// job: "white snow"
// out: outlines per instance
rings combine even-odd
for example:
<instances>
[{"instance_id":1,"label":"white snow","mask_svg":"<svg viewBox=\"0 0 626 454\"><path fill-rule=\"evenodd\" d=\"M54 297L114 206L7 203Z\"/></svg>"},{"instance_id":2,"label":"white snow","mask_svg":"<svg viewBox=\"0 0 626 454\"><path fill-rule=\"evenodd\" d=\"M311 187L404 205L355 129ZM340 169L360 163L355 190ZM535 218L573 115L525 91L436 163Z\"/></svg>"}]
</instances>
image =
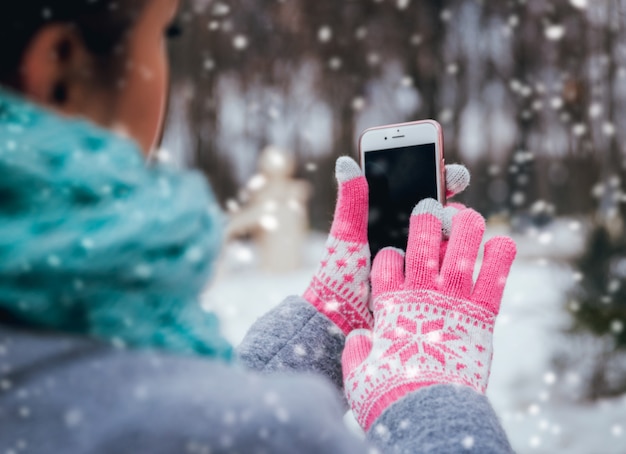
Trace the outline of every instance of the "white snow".
<instances>
[{"instance_id":1,"label":"white snow","mask_svg":"<svg viewBox=\"0 0 626 454\"><path fill-rule=\"evenodd\" d=\"M566 292L576 281L577 275L566 262L583 248L584 224L576 220L562 219L543 229L536 229L524 234L512 234L518 245L518 257L511 271L494 335L494 357L488 395L501 420L515 450L519 453L582 454L593 453L614 454L626 452L626 397L585 404L577 403L565 390L576 387L580 380L579 374L569 373L563 376L553 369L552 361L554 352L577 346L567 344L569 338L562 333L570 320L565 310ZM229 245L225 250L215 282L207 291L204 301L206 307L217 312L221 319L224 335L236 345L254 321L289 295L303 293L322 255L326 236L315 232L304 247L302 269L287 274L273 275L258 271L254 246L240 242ZM510 233L505 225L490 225L486 237ZM354 428L355 423L347 418L349 425Z\"/></svg>"},{"instance_id":2,"label":"white snow","mask_svg":"<svg viewBox=\"0 0 626 454\"><path fill-rule=\"evenodd\" d=\"M247 48L249 43L248 38L245 36L240 34L240 35L235 36L233 40L233 46L238 50L243 50Z\"/></svg>"},{"instance_id":3,"label":"white snow","mask_svg":"<svg viewBox=\"0 0 626 454\"><path fill-rule=\"evenodd\" d=\"M329 42L332 38L333 35L332 30L328 25L321 27L318 31L318 38L320 42Z\"/></svg>"},{"instance_id":4,"label":"white snow","mask_svg":"<svg viewBox=\"0 0 626 454\"><path fill-rule=\"evenodd\" d=\"M588 0L570 0L571 5L579 9L583 9L587 8L588 4Z\"/></svg>"},{"instance_id":5,"label":"white snow","mask_svg":"<svg viewBox=\"0 0 626 454\"><path fill-rule=\"evenodd\" d=\"M559 24L551 24L545 28L545 35L547 39L554 41L560 40L564 37L565 33L565 27Z\"/></svg>"}]
</instances>

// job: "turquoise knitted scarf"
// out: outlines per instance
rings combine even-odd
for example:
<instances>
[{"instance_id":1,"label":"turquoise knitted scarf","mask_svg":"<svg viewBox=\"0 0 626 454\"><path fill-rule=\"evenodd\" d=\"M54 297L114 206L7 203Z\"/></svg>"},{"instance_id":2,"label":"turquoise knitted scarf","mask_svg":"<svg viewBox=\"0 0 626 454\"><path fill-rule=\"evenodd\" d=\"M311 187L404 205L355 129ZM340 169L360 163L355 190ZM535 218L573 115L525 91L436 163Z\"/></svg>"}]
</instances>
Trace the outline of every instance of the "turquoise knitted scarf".
<instances>
[{"instance_id":1,"label":"turquoise knitted scarf","mask_svg":"<svg viewBox=\"0 0 626 454\"><path fill-rule=\"evenodd\" d=\"M137 147L131 142L84 121L63 118L0 89L0 309L22 324L35 328L87 335L132 348L154 348L178 353L230 358L233 350L220 335L216 315L200 310L198 297L206 283L220 246L223 218L201 175L147 166Z\"/></svg>"}]
</instances>

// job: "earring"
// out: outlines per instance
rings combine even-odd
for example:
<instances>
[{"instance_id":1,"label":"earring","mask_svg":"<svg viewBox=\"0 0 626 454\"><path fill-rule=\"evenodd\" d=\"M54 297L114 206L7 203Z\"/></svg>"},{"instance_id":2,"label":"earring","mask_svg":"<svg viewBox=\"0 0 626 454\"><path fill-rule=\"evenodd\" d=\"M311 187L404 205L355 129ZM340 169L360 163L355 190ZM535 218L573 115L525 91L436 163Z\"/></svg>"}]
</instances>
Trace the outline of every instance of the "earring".
<instances>
[{"instance_id":1,"label":"earring","mask_svg":"<svg viewBox=\"0 0 626 454\"><path fill-rule=\"evenodd\" d=\"M64 104L67 100L68 96L67 87L65 83L61 82L57 82L54 86L52 94L53 101L57 104Z\"/></svg>"}]
</instances>

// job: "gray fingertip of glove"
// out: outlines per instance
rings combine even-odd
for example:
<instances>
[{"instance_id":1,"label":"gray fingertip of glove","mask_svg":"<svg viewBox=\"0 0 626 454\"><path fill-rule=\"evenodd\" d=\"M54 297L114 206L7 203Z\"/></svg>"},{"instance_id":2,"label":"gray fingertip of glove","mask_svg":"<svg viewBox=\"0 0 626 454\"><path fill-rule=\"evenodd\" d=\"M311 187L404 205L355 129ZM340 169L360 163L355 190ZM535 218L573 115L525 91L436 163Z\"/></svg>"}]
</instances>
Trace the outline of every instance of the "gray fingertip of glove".
<instances>
[{"instance_id":1,"label":"gray fingertip of glove","mask_svg":"<svg viewBox=\"0 0 626 454\"><path fill-rule=\"evenodd\" d=\"M459 211L457 208L450 206L443 208L442 231L443 235L446 239L450 237L452 228L452 219Z\"/></svg>"},{"instance_id":2,"label":"gray fingertip of glove","mask_svg":"<svg viewBox=\"0 0 626 454\"><path fill-rule=\"evenodd\" d=\"M392 250L404 257L405 257L406 254L404 250L403 249L390 246L383 249L385 249Z\"/></svg>"},{"instance_id":3,"label":"gray fingertip of glove","mask_svg":"<svg viewBox=\"0 0 626 454\"><path fill-rule=\"evenodd\" d=\"M412 212L412 216L423 214L431 214L438 218L438 219L443 220L443 206L437 200L430 198L421 201L415 206Z\"/></svg>"},{"instance_id":4,"label":"gray fingertip of glove","mask_svg":"<svg viewBox=\"0 0 626 454\"><path fill-rule=\"evenodd\" d=\"M363 175L361 169L357 163L351 158L347 156L342 156L337 159L335 169L335 173L337 180L341 183L349 181Z\"/></svg>"},{"instance_id":5,"label":"gray fingertip of glove","mask_svg":"<svg viewBox=\"0 0 626 454\"><path fill-rule=\"evenodd\" d=\"M377 257L384 251L393 251L398 254L405 258L406 254L404 249L403 251L403 249L391 246L387 246L379 250L376 256Z\"/></svg>"},{"instance_id":6,"label":"gray fingertip of glove","mask_svg":"<svg viewBox=\"0 0 626 454\"><path fill-rule=\"evenodd\" d=\"M458 164L446 165L446 189L448 194L453 195L457 194L465 190L469 186L471 178L468 170L465 166Z\"/></svg>"}]
</instances>

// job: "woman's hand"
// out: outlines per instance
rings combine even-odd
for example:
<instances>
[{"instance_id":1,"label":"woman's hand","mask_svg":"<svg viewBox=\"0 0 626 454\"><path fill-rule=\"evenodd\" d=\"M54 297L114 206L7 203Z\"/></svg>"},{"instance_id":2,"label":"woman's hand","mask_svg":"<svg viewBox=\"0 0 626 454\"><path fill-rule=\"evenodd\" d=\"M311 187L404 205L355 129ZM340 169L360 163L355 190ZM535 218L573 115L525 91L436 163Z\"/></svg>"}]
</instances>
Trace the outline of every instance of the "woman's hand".
<instances>
[{"instance_id":1,"label":"woman's hand","mask_svg":"<svg viewBox=\"0 0 626 454\"><path fill-rule=\"evenodd\" d=\"M366 329L351 332L347 340L343 355L344 382L347 398L361 426L367 430L389 405L411 392L433 384L465 384L484 394L489 377L492 353L492 333L507 277L516 252L515 243L508 237L496 237L486 242L483 262L477 281L473 284L473 273L485 227L484 219L472 209L462 209L452 217L452 233L445 249L442 233L443 206L430 198L418 204L411 217L407 252L392 248L381 249L374 262L371 277L375 319L373 332Z\"/></svg>"},{"instance_id":2,"label":"woman's hand","mask_svg":"<svg viewBox=\"0 0 626 454\"><path fill-rule=\"evenodd\" d=\"M336 178L338 182L338 199L330 234L326 244L326 252L316 273L303 296L320 312L325 315L347 336L354 329L373 327L373 318L368 308L370 287L370 253L367 234L368 212L368 185L360 167L354 160L348 157L340 157L336 163ZM469 184L469 173L463 165L447 165L446 170L446 182L447 196L450 197L464 190Z\"/></svg>"},{"instance_id":3,"label":"woman's hand","mask_svg":"<svg viewBox=\"0 0 626 454\"><path fill-rule=\"evenodd\" d=\"M326 243L326 252L314 277L304 294L304 298L325 315L346 335L354 329L371 327L373 322L372 316L368 309L369 291L370 253L367 234L368 212L368 187L366 179L357 163L349 157L340 157L336 163L335 175L338 182L338 199L329 237Z\"/></svg>"}]
</instances>

